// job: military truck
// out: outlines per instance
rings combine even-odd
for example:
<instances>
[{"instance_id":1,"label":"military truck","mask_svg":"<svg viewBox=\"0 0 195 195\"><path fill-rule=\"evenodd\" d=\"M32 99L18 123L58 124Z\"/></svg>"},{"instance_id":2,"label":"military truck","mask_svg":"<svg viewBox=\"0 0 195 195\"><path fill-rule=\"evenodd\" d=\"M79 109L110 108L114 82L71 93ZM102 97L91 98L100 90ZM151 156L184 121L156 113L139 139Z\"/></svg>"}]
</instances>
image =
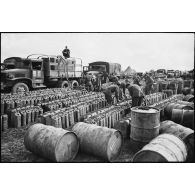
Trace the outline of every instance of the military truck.
<instances>
[{"instance_id":1,"label":"military truck","mask_svg":"<svg viewBox=\"0 0 195 195\"><path fill-rule=\"evenodd\" d=\"M155 73L155 77L158 78L165 78L168 76L166 75L167 73L165 69L158 69Z\"/></svg>"},{"instance_id":2,"label":"military truck","mask_svg":"<svg viewBox=\"0 0 195 195\"><path fill-rule=\"evenodd\" d=\"M112 63L101 61L97 61L95 62L89 63L89 66L84 66L83 72L86 73L93 75L101 75L105 72L109 75L114 75L120 77L121 69L121 65L117 63Z\"/></svg>"},{"instance_id":3,"label":"military truck","mask_svg":"<svg viewBox=\"0 0 195 195\"><path fill-rule=\"evenodd\" d=\"M1 91L6 89L9 91L11 90L14 94L21 90L28 92L27 91L38 88L43 88L50 87L48 88L57 87L63 88L70 87L74 88L78 86L82 75L82 60L79 58L71 58L65 59L61 56L46 55L38 54L31 54L27 58L15 57L11 57L4 60L3 64L1 64Z\"/></svg>"}]
</instances>

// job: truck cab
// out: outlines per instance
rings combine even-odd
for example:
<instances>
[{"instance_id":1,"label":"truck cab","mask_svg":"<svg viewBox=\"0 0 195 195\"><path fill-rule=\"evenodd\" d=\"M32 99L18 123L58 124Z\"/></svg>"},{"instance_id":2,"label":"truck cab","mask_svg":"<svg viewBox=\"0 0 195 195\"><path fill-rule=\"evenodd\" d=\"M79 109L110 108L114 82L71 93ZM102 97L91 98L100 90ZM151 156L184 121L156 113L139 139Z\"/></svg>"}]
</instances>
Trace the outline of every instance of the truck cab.
<instances>
[{"instance_id":1,"label":"truck cab","mask_svg":"<svg viewBox=\"0 0 195 195\"><path fill-rule=\"evenodd\" d=\"M29 88L34 88L36 84L41 85L44 81L44 77L42 69L43 69L43 61L39 59L31 59L16 57L12 57L4 60L3 64L3 68L1 70L1 90L7 89L11 88L14 93L17 93L19 89L25 91L29 91Z\"/></svg>"}]
</instances>

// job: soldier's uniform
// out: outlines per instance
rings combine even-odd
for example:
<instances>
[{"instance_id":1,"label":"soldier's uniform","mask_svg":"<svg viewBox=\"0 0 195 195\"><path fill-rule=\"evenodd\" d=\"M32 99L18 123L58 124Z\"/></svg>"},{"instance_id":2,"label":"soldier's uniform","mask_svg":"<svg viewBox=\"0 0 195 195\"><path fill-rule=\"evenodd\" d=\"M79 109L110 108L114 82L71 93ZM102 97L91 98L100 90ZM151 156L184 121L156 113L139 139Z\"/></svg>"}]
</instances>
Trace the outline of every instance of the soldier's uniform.
<instances>
[{"instance_id":1,"label":"soldier's uniform","mask_svg":"<svg viewBox=\"0 0 195 195\"><path fill-rule=\"evenodd\" d=\"M140 86L141 86L140 81L140 80L139 76L135 76L134 79L134 84L136 84Z\"/></svg>"},{"instance_id":2,"label":"soldier's uniform","mask_svg":"<svg viewBox=\"0 0 195 195\"><path fill-rule=\"evenodd\" d=\"M125 93L126 85L123 81L120 85L121 91L122 91L122 95L126 96L125 95Z\"/></svg>"},{"instance_id":3,"label":"soldier's uniform","mask_svg":"<svg viewBox=\"0 0 195 195\"><path fill-rule=\"evenodd\" d=\"M109 80L107 72L103 72L102 79L102 83L107 83Z\"/></svg>"},{"instance_id":4,"label":"soldier's uniform","mask_svg":"<svg viewBox=\"0 0 195 195\"><path fill-rule=\"evenodd\" d=\"M146 81L145 94L147 95L151 94L152 89L154 81L149 75L147 76L146 77Z\"/></svg>"},{"instance_id":5,"label":"soldier's uniform","mask_svg":"<svg viewBox=\"0 0 195 195\"><path fill-rule=\"evenodd\" d=\"M105 95L106 99L109 104L113 103L112 94L113 93L115 93L115 96L118 103L119 99L119 87L116 85L112 85L110 86L106 89L103 91Z\"/></svg>"},{"instance_id":6,"label":"soldier's uniform","mask_svg":"<svg viewBox=\"0 0 195 195\"><path fill-rule=\"evenodd\" d=\"M127 87L127 88L131 97L132 97L132 107L139 106L141 105L143 101L144 95L140 87L141 86L139 86L135 84L132 84Z\"/></svg>"},{"instance_id":7,"label":"soldier's uniform","mask_svg":"<svg viewBox=\"0 0 195 195\"><path fill-rule=\"evenodd\" d=\"M86 75L86 87L88 91L93 91L94 90L92 82L92 77L90 75Z\"/></svg>"}]
</instances>

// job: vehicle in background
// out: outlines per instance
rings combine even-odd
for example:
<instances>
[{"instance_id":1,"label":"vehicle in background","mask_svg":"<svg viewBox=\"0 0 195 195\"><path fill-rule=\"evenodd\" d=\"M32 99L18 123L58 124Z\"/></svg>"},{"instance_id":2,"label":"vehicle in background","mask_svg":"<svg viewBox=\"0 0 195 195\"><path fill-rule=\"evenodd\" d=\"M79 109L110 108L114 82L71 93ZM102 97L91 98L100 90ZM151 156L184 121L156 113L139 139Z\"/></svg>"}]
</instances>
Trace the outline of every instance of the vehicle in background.
<instances>
[{"instance_id":1,"label":"vehicle in background","mask_svg":"<svg viewBox=\"0 0 195 195\"><path fill-rule=\"evenodd\" d=\"M143 72L136 72L136 76L137 74L140 78L141 77L143 76Z\"/></svg>"},{"instance_id":2,"label":"vehicle in background","mask_svg":"<svg viewBox=\"0 0 195 195\"><path fill-rule=\"evenodd\" d=\"M159 70L155 71L155 77L158 78L166 78L167 77L166 74L167 73L165 69L157 69Z\"/></svg>"},{"instance_id":3,"label":"vehicle in background","mask_svg":"<svg viewBox=\"0 0 195 195\"><path fill-rule=\"evenodd\" d=\"M179 78L181 75L181 71L177 70L176 69L174 74L176 78Z\"/></svg>"},{"instance_id":4,"label":"vehicle in background","mask_svg":"<svg viewBox=\"0 0 195 195\"><path fill-rule=\"evenodd\" d=\"M167 70L167 78L173 78L175 75L175 71L173 70Z\"/></svg>"},{"instance_id":5,"label":"vehicle in background","mask_svg":"<svg viewBox=\"0 0 195 195\"><path fill-rule=\"evenodd\" d=\"M105 71L108 75L108 76L112 75L116 76L120 78L121 74L121 65L117 63L112 63L101 61L97 61L95 62L89 63L89 66L84 66L83 68L83 72L89 74L97 76L98 74L98 76L102 76Z\"/></svg>"},{"instance_id":6,"label":"vehicle in background","mask_svg":"<svg viewBox=\"0 0 195 195\"><path fill-rule=\"evenodd\" d=\"M43 88L50 87L48 88L57 87L76 87L79 85L80 79L82 76L82 60L79 58L71 58L65 59L61 56L56 56L37 54L31 54L27 58L15 57L11 57L4 60L1 70L1 91L6 89L11 90L14 94L21 90L25 91L29 91L29 89Z\"/></svg>"}]
</instances>

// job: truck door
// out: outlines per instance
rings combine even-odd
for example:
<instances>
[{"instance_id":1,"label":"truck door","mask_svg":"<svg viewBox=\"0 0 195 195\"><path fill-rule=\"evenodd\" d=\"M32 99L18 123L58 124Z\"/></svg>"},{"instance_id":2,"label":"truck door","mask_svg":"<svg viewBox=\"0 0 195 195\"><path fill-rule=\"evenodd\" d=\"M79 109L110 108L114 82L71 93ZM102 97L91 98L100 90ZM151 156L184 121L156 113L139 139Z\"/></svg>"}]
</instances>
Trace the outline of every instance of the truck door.
<instances>
[{"instance_id":1,"label":"truck door","mask_svg":"<svg viewBox=\"0 0 195 195\"><path fill-rule=\"evenodd\" d=\"M43 65L42 61L32 61L32 74L33 78L32 78L35 84L36 83L43 83L44 79L43 70Z\"/></svg>"}]
</instances>

